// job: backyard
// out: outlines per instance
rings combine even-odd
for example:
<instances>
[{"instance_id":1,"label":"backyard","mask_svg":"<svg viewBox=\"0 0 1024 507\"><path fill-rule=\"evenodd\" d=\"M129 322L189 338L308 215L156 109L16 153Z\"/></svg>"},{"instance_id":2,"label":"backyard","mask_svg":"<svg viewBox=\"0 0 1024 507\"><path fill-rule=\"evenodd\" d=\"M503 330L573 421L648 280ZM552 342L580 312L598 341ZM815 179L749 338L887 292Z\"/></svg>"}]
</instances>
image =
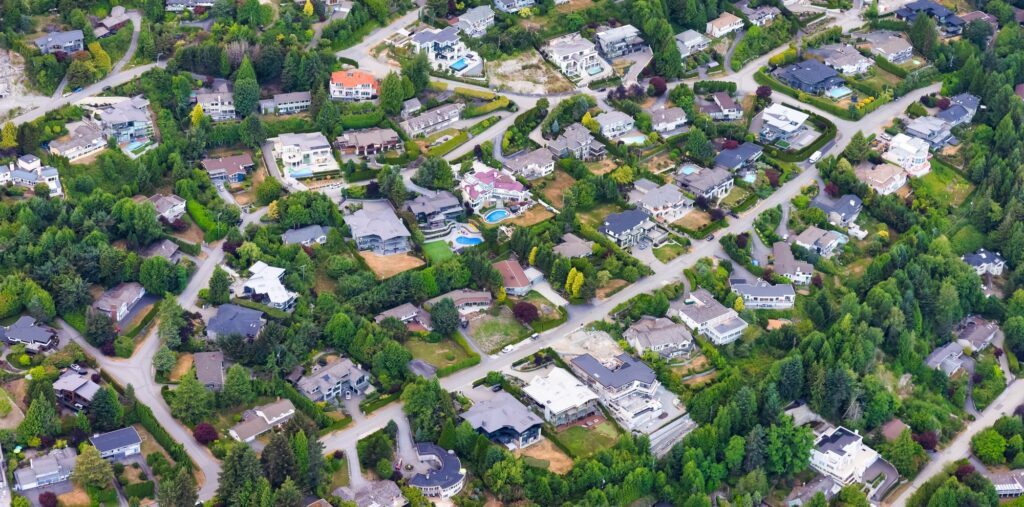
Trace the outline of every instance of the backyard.
<instances>
[{"instance_id":1,"label":"backyard","mask_svg":"<svg viewBox=\"0 0 1024 507\"><path fill-rule=\"evenodd\" d=\"M516 449L515 454L523 457L526 464L539 468L547 469L557 474L564 474L571 470L573 465L573 460L563 451L547 439L543 439L535 443L524 449Z\"/></svg>"},{"instance_id":2,"label":"backyard","mask_svg":"<svg viewBox=\"0 0 1024 507\"><path fill-rule=\"evenodd\" d=\"M967 181L952 167L937 159L931 159L931 171L923 177L911 179L911 186L918 197L927 198L939 203L947 203L951 206L956 207L963 203L975 187Z\"/></svg>"},{"instance_id":3,"label":"backyard","mask_svg":"<svg viewBox=\"0 0 1024 507\"><path fill-rule=\"evenodd\" d=\"M731 190L729 194L722 199L721 204L722 208L732 208L745 200L750 195L750 191L742 187L736 186Z\"/></svg>"},{"instance_id":4,"label":"backyard","mask_svg":"<svg viewBox=\"0 0 1024 507\"><path fill-rule=\"evenodd\" d=\"M575 425L555 433L556 437L574 458L584 458L592 455L600 450L612 447L618 440L620 433L614 424L605 420L590 428L585 428L580 425Z\"/></svg>"},{"instance_id":5,"label":"backyard","mask_svg":"<svg viewBox=\"0 0 1024 507\"><path fill-rule=\"evenodd\" d=\"M366 251L358 252L363 258L368 266L380 280L386 279L408 270L416 268L423 265L424 261L408 253L388 255L380 255Z\"/></svg>"},{"instance_id":6,"label":"backyard","mask_svg":"<svg viewBox=\"0 0 1024 507\"><path fill-rule=\"evenodd\" d=\"M698 209L694 209L680 219L673 223L689 230L699 230L711 223L711 216L706 212Z\"/></svg>"},{"instance_id":7,"label":"backyard","mask_svg":"<svg viewBox=\"0 0 1024 507\"><path fill-rule=\"evenodd\" d=\"M669 242L660 247L657 248L652 251L656 258L663 263L666 263L686 252L686 248L685 247L674 242Z\"/></svg>"},{"instance_id":8,"label":"backyard","mask_svg":"<svg viewBox=\"0 0 1024 507\"><path fill-rule=\"evenodd\" d=\"M579 218L582 222L595 228L599 227L604 223L604 219L610 214L621 211L615 204L607 203L598 205L587 211L579 212L577 213Z\"/></svg>"},{"instance_id":9,"label":"backyard","mask_svg":"<svg viewBox=\"0 0 1024 507\"><path fill-rule=\"evenodd\" d=\"M558 169L553 175L554 179L550 181L546 181L540 192L544 200L556 208L561 209L564 204L563 197L565 193L576 181L567 173Z\"/></svg>"},{"instance_id":10,"label":"backyard","mask_svg":"<svg viewBox=\"0 0 1024 507\"><path fill-rule=\"evenodd\" d=\"M496 353L506 346L517 342L525 338L529 331L524 327L512 316L512 312L506 307L499 307L495 316L488 313L481 313L471 319L468 333L481 349L490 354Z\"/></svg>"},{"instance_id":11,"label":"backyard","mask_svg":"<svg viewBox=\"0 0 1024 507\"><path fill-rule=\"evenodd\" d=\"M440 369L441 368L455 364L468 357L465 351L453 340L447 338L436 343L431 343L418 339L410 339L404 345L412 354L414 358L422 360Z\"/></svg>"},{"instance_id":12,"label":"backyard","mask_svg":"<svg viewBox=\"0 0 1024 507\"><path fill-rule=\"evenodd\" d=\"M511 219L503 221L503 223L517 225L521 227L528 227L547 220L554 217L554 213L539 205L535 205L521 215Z\"/></svg>"},{"instance_id":13,"label":"backyard","mask_svg":"<svg viewBox=\"0 0 1024 507\"><path fill-rule=\"evenodd\" d=\"M431 264L437 264L455 256L447 242L442 240L426 243L423 246L423 252Z\"/></svg>"}]
</instances>

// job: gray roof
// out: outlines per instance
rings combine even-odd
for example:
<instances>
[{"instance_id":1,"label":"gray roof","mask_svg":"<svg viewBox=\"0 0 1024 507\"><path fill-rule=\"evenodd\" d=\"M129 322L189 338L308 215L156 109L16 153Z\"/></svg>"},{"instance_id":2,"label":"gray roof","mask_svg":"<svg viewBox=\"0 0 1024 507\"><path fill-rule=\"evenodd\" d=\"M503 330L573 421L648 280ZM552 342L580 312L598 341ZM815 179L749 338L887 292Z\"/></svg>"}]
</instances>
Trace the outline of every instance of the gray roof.
<instances>
[{"instance_id":1,"label":"gray roof","mask_svg":"<svg viewBox=\"0 0 1024 507\"><path fill-rule=\"evenodd\" d=\"M35 45L41 49L53 45L64 45L68 43L84 39L84 35L82 30L72 30L68 31L58 31L50 32L34 40Z\"/></svg>"},{"instance_id":2,"label":"gray roof","mask_svg":"<svg viewBox=\"0 0 1024 507\"><path fill-rule=\"evenodd\" d=\"M466 304L481 303L490 304L493 298L490 292L486 291L479 291L468 289L457 289L427 300L423 304L432 306L444 299L451 299L454 304L458 307Z\"/></svg>"},{"instance_id":3,"label":"gray roof","mask_svg":"<svg viewBox=\"0 0 1024 507\"><path fill-rule=\"evenodd\" d=\"M647 348L671 345L683 346L692 344L693 338L689 330L684 326L664 317L658 318L650 316L644 316L636 322L623 333L623 337L627 340L634 340L639 342Z\"/></svg>"},{"instance_id":4,"label":"gray roof","mask_svg":"<svg viewBox=\"0 0 1024 507\"><path fill-rule=\"evenodd\" d=\"M87 400L91 401L95 395L101 388L97 383L93 382L89 376L81 375L77 371L67 370L57 380L53 382L53 387L55 391L64 391L73 392L77 395Z\"/></svg>"},{"instance_id":5,"label":"gray roof","mask_svg":"<svg viewBox=\"0 0 1024 507\"><path fill-rule=\"evenodd\" d=\"M774 268L775 272L784 276L798 272L807 273L812 273L814 269L812 264L804 261L799 261L795 259L789 244L780 241L773 244Z\"/></svg>"},{"instance_id":6,"label":"gray roof","mask_svg":"<svg viewBox=\"0 0 1024 507\"><path fill-rule=\"evenodd\" d=\"M954 104L945 110L940 111L934 116L937 118L951 124L957 124L962 123L962 119L970 114L970 111L966 108L958 104Z\"/></svg>"},{"instance_id":7,"label":"gray roof","mask_svg":"<svg viewBox=\"0 0 1024 507\"><path fill-rule=\"evenodd\" d=\"M689 298L692 302L687 302L687 298L682 298L671 303L671 307L688 317L699 324L710 321L732 311L717 301L710 292L703 288L700 288L690 293Z\"/></svg>"},{"instance_id":8,"label":"gray roof","mask_svg":"<svg viewBox=\"0 0 1024 507\"><path fill-rule=\"evenodd\" d=\"M608 233L617 235L633 229L648 220L648 215L642 211L634 209L625 211L620 213L612 213L605 217L603 225L598 229L603 233Z\"/></svg>"},{"instance_id":9,"label":"gray roof","mask_svg":"<svg viewBox=\"0 0 1024 507\"><path fill-rule=\"evenodd\" d=\"M429 43L450 42L458 41L458 29L452 26L439 30L425 29L418 32L411 37L412 41L420 45L424 45Z\"/></svg>"},{"instance_id":10,"label":"gray roof","mask_svg":"<svg viewBox=\"0 0 1024 507\"><path fill-rule=\"evenodd\" d=\"M38 325L37 320L30 316L23 315L7 328L3 330L3 334L10 339L26 343L48 343L55 335L55 331L49 327Z\"/></svg>"},{"instance_id":11,"label":"gray roof","mask_svg":"<svg viewBox=\"0 0 1024 507\"><path fill-rule=\"evenodd\" d=\"M828 79L838 77L837 71L814 59L792 64L782 71L789 76L805 84L811 85L819 83Z\"/></svg>"},{"instance_id":12,"label":"gray roof","mask_svg":"<svg viewBox=\"0 0 1024 507\"><path fill-rule=\"evenodd\" d=\"M207 329L220 335L237 334L250 337L258 335L263 325L263 312L233 304L225 304L218 307L217 314L207 323Z\"/></svg>"},{"instance_id":13,"label":"gray roof","mask_svg":"<svg viewBox=\"0 0 1024 507\"><path fill-rule=\"evenodd\" d=\"M942 346L938 347L929 354L925 361L926 365L930 368L940 368L948 375L952 374L961 367L961 361L957 358L963 354L963 347L959 342L954 340Z\"/></svg>"},{"instance_id":14,"label":"gray roof","mask_svg":"<svg viewBox=\"0 0 1024 507\"><path fill-rule=\"evenodd\" d=\"M730 283L732 290L741 295L747 295L753 297L764 297L775 298L788 296L795 297L795 290L791 284L778 284L774 285L762 280L749 281L745 279L735 278L737 279L730 279Z\"/></svg>"},{"instance_id":15,"label":"gray roof","mask_svg":"<svg viewBox=\"0 0 1024 507\"><path fill-rule=\"evenodd\" d=\"M715 157L715 165L734 170L746 163L751 159L759 155L762 151L761 147L751 142L745 142L734 149L724 149Z\"/></svg>"},{"instance_id":16,"label":"gray roof","mask_svg":"<svg viewBox=\"0 0 1024 507\"><path fill-rule=\"evenodd\" d=\"M514 158L507 159L505 162L505 167L516 174L524 171L531 165L543 166L553 162L552 152L545 148L540 148Z\"/></svg>"},{"instance_id":17,"label":"gray roof","mask_svg":"<svg viewBox=\"0 0 1024 507\"><path fill-rule=\"evenodd\" d=\"M619 363L613 370L609 368L588 353L575 357L571 361L575 366L605 387L616 389L637 382L651 384L656 381L656 376L653 370L641 361L625 353L615 356Z\"/></svg>"},{"instance_id":18,"label":"gray roof","mask_svg":"<svg viewBox=\"0 0 1024 507\"><path fill-rule=\"evenodd\" d=\"M569 258L589 256L592 253L594 242L585 240L571 233L567 233L562 236L562 242L552 248L554 252Z\"/></svg>"},{"instance_id":19,"label":"gray roof","mask_svg":"<svg viewBox=\"0 0 1024 507\"><path fill-rule=\"evenodd\" d=\"M141 438L136 430L132 425L124 428L93 436L89 439L93 446L102 453L135 444L141 444Z\"/></svg>"},{"instance_id":20,"label":"gray roof","mask_svg":"<svg viewBox=\"0 0 1024 507\"><path fill-rule=\"evenodd\" d=\"M384 241L394 238L412 236L395 213L392 207L387 202L370 201L363 203L363 208L343 218L349 227L353 238L372 236L378 236Z\"/></svg>"},{"instance_id":21,"label":"gray roof","mask_svg":"<svg viewBox=\"0 0 1024 507\"><path fill-rule=\"evenodd\" d=\"M653 125L656 125L664 123L673 123L681 120L685 122L686 118L685 112L680 107L671 107L658 110L651 113L651 120Z\"/></svg>"},{"instance_id":22,"label":"gray roof","mask_svg":"<svg viewBox=\"0 0 1024 507\"><path fill-rule=\"evenodd\" d=\"M304 151L324 149L330 149L330 144L325 136L320 132L312 132L310 133L283 133L278 136L280 143L284 146L297 146L300 150Z\"/></svg>"},{"instance_id":23,"label":"gray roof","mask_svg":"<svg viewBox=\"0 0 1024 507\"><path fill-rule=\"evenodd\" d=\"M224 354L220 351L215 351L211 352L201 352L193 354L193 364L196 371L196 376L200 383L204 385L223 386L224 382Z\"/></svg>"},{"instance_id":24,"label":"gray roof","mask_svg":"<svg viewBox=\"0 0 1024 507\"><path fill-rule=\"evenodd\" d=\"M549 142L547 148L558 154L566 150L572 151L582 146L588 145L595 141L591 133L582 124L574 123L566 128L557 138Z\"/></svg>"},{"instance_id":25,"label":"gray roof","mask_svg":"<svg viewBox=\"0 0 1024 507\"><path fill-rule=\"evenodd\" d=\"M698 171L687 174L680 172L675 176L675 180L681 185L689 188L698 194L703 194L733 179L733 175L729 170L719 167L715 167L710 169L702 168Z\"/></svg>"},{"instance_id":26,"label":"gray roof","mask_svg":"<svg viewBox=\"0 0 1024 507\"><path fill-rule=\"evenodd\" d=\"M506 392L502 391L496 394L493 398L476 403L467 411L460 415L476 429L481 429L488 433L492 433L504 427L512 428L516 433L524 433L532 427L541 425L543 421L523 404Z\"/></svg>"},{"instance_id":27,"label":"gray roof","mask_svg":"<svg viewBox=\"0 0 1024 507\"><path fill-rule=\"evenodd\" d=\"M420 195L406 203L407 208L414 214L424 214L429 215L440 212L448 208L460 206L458 199L450 192L441 190L428 194Z\"/></svg>"},{"instance_id":28,"label":"gray roof","mask_svg":"<svg viewBox=\"0 0 1024 507\"><path fill-rule=\"evenodd\" d=\"M816 450L823 453L832 452L841 456L845 454L844 447L861 440L860 436L841 426L836 428L831 434L820 436L815 445Z\"/></svg>"},{"instance_id":29,"label":"gray roof","mask_svg":"<svg viewBox=\"0 0 1024 507\"><path fill-rule=\"evenodd\" d=\"M429 128L442 122L446 118L461 111L465 106L461 103L452 103L439 106L429 110L425 111L418 115L407 120L402 124L407 131L416 132Z\"/></svg>"},{"instance_id":30,"label":"gray roof","mask_svg":"<svg viewBox=\"0 0 1024 507\"><path fill-rule=\"evenodd\" d=\"M149 101L140 96L137 96L114 104L100 112L101 120L104 124L117 124L139 122L150 122L150 117L148 109Z\"/></svg>"},{"instance_id":31,"label":"gray roof","mask_svg":"<svg viewBox=\"0 0 1024 507\"><path fill-rule=\"evenodd\" d=\"M973 267L979 267L988 264L1005 262L998 252L991 251L981 248L974 253L966 254L962 258L967 264Z\"/></svg>"},{"instance_id":32,"label":"gray roof","mask_svg":"<svg viewBox=\"0 0 1024 507\"><path fill-rule=\"evenodd\" d=\"M418 455L430 455L436 457L440 464L440 468L434 469L425 474L419 472L408 481L410 485L421 488L428 487L439 487L443 489L453 486L462 480L465 476L462 471L461 462L454 452L450 452L435 444L423 442L416 444L416 451Z\"/></svg>"},{"instance_id":33,"label":"gray roof","mask_svg":"<svg viewBox=\"0 0 1024 507\"><path fill-rule=\"evenodd\" d=\"M688 29L676 35L675 38L676 40L685 44L688 42L700 41L698 40L707 38L704 35L692 29Z\"/></svg>"},{"instance_id":34,"label":"gray roof","mask_svg":"<svg viewBox=\"0 0 1024 507\"><path fill-rule=\"evenodd\" d=\"M181 248L175 243L168 239L162 239L151 244L143 250L142 255L147 258L157 256L170 260L176 255Z\"/></svg>"},{"instance_id":35,"label":"gray roof","mask_svg":"<svg viewBox=\"0 0 1024 507\"><path fill-rule=\"evenodd\" d=\"M319 237L327 235L327 230L321 226L315 224L299 228L287 230L282 235L282 242L287 245L298 244L309 241L314 241Z\"/></svg>"},{"instance_id":36,"label":"gray roof","mask_svg":"<svg viewBox=\"0 0 1024 507\"><path fill-rule=\"evenodd\" d=\"M674 185L670 184L666 184L659 186L649 180L642 179L635 182L635 188L629 194L629 201L633 203L640 203L648 207L657 208L676 205L680 203L693 203Z\"/></svg>"},{"instance_id":37,"label":"gray roof","mask_svg":"<svg viewBox=\"0 0 1024 507\"><path fill-rule=\"evenodd\" d=\"M465 21L471 23L477 23L486 19L494 16L494 12L489 5L483 5L468 9L464 14L459 16L460 21Z\"/></svg>"},{"instance_id":38,"label":"gray roof","mask_svg":"<svg viewBox=\"0 0 1024 507\"><path fill-rule=\"evenodd\" d=\"M300 91L298 92L294 92L275 94L273 98L275 105L298 102L311 101L311 92L307 91Z\"/></svg>"},{"instance_id":39,"label":"gray roof","mask_svg":"<svg viewBox=\"0 0 1024 507\"><path fill-rule=\"evenodd\" d=\"M967 93L961 93L950 98L952 103L960 105L972 111L976 111L980 105L980 98L974 95Z\"/></svg>"},{"instance_id":40,"label":"gray roof","mask_svg":"<svg viewBox=\"0 0 1024 507\"><path fill-rule=\"evenodd\" d=\"M351 487L340 487L334 490L333 494L346 501L354 502L357 507L390 507L397 504L402 505L408 502L404 497L400 488L395 482L388 480L383 480L379 481L370 481L367 486L355 492Z\"/></svg>"},{"instance_id":41,"label":"gray roof","mask_svg":"<svg viewBox=\"0 0 1024 507\"><path fill-rule=\"evenodd\" d=\"M79 122L71 123L67 125L69 132L67 136L51 141L49 148L62 152L95 144L97 140L103 140L104 138L101 127L92 121L84 120Z\"/></svg>"},{"instance_id":42,"label":"gray roof","mask_svg":"<svg viewBox=\"0 0 1024 507\"><path fill-rule=\"evenodd\" d=\"M617 110L614 110L597 115L594 119L602 128L620 123L625 123L634 122L633 118L628 115L627 114Z\"/></svg>"},{"instance_id":43,"label":"gray roof","mask_svg":"<svg viewBox=\"0 0 1024 507\"><path fill-rule=\"evenodd\" d=\"M820 209L828 215L834 213L838 215L844 220L848 219L859 213L862 207L862 201L858 196L851 194L845 194L837 199L832 200L823 195L817 196L812 202L812 206Z\"/></svg>"}]
</instances>

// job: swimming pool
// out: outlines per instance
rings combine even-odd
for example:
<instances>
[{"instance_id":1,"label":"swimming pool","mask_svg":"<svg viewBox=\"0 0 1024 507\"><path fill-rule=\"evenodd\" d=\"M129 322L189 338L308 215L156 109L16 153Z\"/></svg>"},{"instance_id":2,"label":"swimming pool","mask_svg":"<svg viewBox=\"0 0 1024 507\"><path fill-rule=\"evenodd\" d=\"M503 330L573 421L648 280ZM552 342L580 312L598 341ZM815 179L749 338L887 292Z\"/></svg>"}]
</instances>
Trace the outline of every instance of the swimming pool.
<instances>
[{"instance_id":1,"label":"swimming pool","mask_svg":"<svg viewBox=\"0 0 1024 507\"><path fill-rule=\"evenodd\" d=\"M456 243L460 245L465 245L470 246L477 245L483 242L483 239L478 237L462 236L458 236L455 240Z\"/></svg>"},{"instance_id":2,"label":"swimming pool","mask_svg":"<svg viewBox=\"0 0 1024 507\"><path fill-rule=\"evenodd\" d=\"M504 209L496 209L489 212L485 215L484 220L489 223L497 223L509 217L509 212Z\"/></svg>"},{"instance_id":3,"label":"swimming pool","mask_svg":"<svg viewBox=\"0 0 1024 507\"><path fill-rule=\"evenodd\" d=\"M450 69L451 68L456 71L460 71L468 67L468 63L466 62L465 58L461 58L450 65Z\"/></svg>"},{"instance_id":4,"label":"swimming pool","mask_svg":"<svg viewBox=\"0 0 1024 507\"><path fill-rule=\"evenodd\" d=\"M834 99L838 99L844 97L853 93L851 89L845 86L840 86L842 87L833 88L828 91L827 94L830 98Z\"/></svg>"},{"instance_id":5,"label":"swimming pool","mask_svg":"<svg viewBox=\"0 0 1024 507\"><path fill-rule=\"evenodd\" d=\"M756 182L757 176L755 173L747 173L743 178L744 181L748 183L752 183Z\"/></svg>"},{"instance_id":6,"label":"swimming pool","mask_svg":"<svg viewBox=\"0 0 1024 507\"><path fill-rule=\"evenodd\" d=\"M696 166L691 164L687 164L682 167L679 172L685 175L690 175L696 172L700 169Z\"/></svg>"},{"instance_id":7,"label":"swimming pool","mask_svg":"<svg viewBox=\"0 0 1024 507\"><path fill-rule=\"evenodd\" d=\"M143 146L143 142L134 141L129 143L125 148L129 151L133 151Z\"/></svg>"},{"instance_id":8,"label":"swimming pool","mask_svg":"<svg viewBox=\"0 0 1024 507\"><path fill-rule=\"evenodd\" d=\"M592 76L598 74L603 71L603 67L600 65L597 65L590 67L586 71Z\"/></svg>"}]
</instances>

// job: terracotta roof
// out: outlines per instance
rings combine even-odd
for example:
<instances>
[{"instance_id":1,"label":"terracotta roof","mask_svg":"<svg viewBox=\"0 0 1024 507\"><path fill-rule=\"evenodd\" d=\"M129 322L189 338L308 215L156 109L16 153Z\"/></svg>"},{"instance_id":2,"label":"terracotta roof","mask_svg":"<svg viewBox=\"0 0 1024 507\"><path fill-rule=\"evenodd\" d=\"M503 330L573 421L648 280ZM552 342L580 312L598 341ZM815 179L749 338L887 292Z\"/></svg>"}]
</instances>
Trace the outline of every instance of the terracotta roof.
<instances>
[{"instance_id":1,"label":"terracotta roof","mask_svg":"<svg viewBox=\"0 0 1024 507\"><path fill-rule=\"evenodd\" d=\"M336 71L331 74L331 82L342 86L346 88L352 88L365 85L369 85L373 87L376 92L380 93L380 86L379 82L374 75L368 72L356 69L350 69L352 70Z\"/></svg>"},{"instance_id":2,"label":"terracotta roof","mask_svg":"<svg viewBox=\"0 0 1024 507\"><path fill-rule=\"evenodd\" d=\"M530 283L528 278L522 268L516 260L504 260L494 264L493 267L498 270L502 276L504 286L508 288L516 288L527 287Z\"/></svg>"}]
</instances>

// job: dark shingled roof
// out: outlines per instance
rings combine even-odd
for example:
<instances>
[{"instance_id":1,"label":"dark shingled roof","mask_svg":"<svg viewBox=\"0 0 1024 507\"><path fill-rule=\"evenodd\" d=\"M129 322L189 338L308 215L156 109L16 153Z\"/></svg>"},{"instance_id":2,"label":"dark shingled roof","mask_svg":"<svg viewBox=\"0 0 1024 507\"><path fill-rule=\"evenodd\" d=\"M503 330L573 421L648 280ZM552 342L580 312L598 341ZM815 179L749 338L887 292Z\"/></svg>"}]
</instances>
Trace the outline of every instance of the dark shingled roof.
<instances>
[{"instance_id":1,"label":"dark shingled roof","mask_svg":"<svg viewBox=\"0 0 1024 507\"><path fill-rule=\"evenodd\" d=\"M610 369L588 353L573 358L571 362L578 368L599 382L604 387L619 388L635 381L650 384L656 380L655 372L644 363L624 353L615 358L621 363L616 369Z\"/></svg>"},{"instance_id":2,"label":"dark shingled roof","mask_svg":"<svg viewBox=\"0 0 1024 507\"><path fill-rule=\"evenodd\" d=\"M609 233L617 235L630 230L639 225L648 219L648 215L642 211L637 209L633 209L618 213L609 214L604 220L604 224L598 229L603 233Z\"/></svg>"},{"instance_id":3,"label":"dark shingled roof","mask_svg":"<svg viewBox=\"0 0 1024 507\"><path fill-rule=\"evenodd\" d=\"M263 312L232 304L224 304L219 307L217 313L208 323L207 328L219 335L236 334L252 337L258 335L262 327Z\"/></svg>"},{"instance_id":4,"label":"dark shingled roof","mask_svg":"<svg viewBox=\"0 0 1024 507\"><path fill-rule=\"evenodd\" d=\"M141 439L138 433L134 427L130 426L102 434L95 435L90 438L90 442L98 450L102 453L135 444L141 443Z\"/></svg>"},{"instance_id":5,"label":"dark shingled roof","mask_svg":"<svg viewBox=\"0 0 1024 507\"><path fill-rule=\"evenodd\" d=\"M458 457L454 454L433 443L416 443L416 450L418 455L434 455L441 463L441 467L426 474L418 473L410 479L409 484L416 487L435 487L448 488L462 480L464 476L461 470L461 463Z\"/></svg>"}]
</instances>

